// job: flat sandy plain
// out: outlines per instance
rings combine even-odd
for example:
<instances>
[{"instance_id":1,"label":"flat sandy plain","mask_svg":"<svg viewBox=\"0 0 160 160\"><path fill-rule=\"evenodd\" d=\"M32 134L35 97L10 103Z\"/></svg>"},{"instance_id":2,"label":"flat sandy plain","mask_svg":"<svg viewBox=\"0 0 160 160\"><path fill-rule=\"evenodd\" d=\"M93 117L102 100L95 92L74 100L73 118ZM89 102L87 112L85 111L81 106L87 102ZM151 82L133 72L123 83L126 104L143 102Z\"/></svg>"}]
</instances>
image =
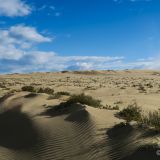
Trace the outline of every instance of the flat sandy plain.
<instances>
[{"instance_id":1,"label":"flat sandy plain","mask_svg":"<svg viewBox=\"0 0 160 160\"><path fill-rule=\"evenodd\" d=\"M160 109L160 72L156 71L142 71L135 70L115 71L109 70L111 71L94 71L72 72L59 72L53 73L49 72L45 73L15 74L0 75L0 105L0 160L141 160L139 159L153 160L160 159L160 156L156 155L157 150L147 149L149 150L137 149L141 146L160 142L159 135L149 132L144 129L138 129L133 126L126 126L123 130L113 127L123 121L125 121L115 116L118 111L135 102L143 109L143 113ZM62 91L68 92L71 94L77 94L84 93L102 101L103 107L99 108L78 104L71 106L68 112L57 114L48 114L47 110L52 106L53 107L67 100L68 96L62 96L57 99L51 99L48 94L31 94L28 92L21 91L21 87L30 85L36 88L44 88L48 87L54 89L54 93ZM116 105L119 105L119 110L109 110L104 108L109 105L112 107ZM8 94L8 96L3 97L3 96Z\"/></svg>"}]
</instances>

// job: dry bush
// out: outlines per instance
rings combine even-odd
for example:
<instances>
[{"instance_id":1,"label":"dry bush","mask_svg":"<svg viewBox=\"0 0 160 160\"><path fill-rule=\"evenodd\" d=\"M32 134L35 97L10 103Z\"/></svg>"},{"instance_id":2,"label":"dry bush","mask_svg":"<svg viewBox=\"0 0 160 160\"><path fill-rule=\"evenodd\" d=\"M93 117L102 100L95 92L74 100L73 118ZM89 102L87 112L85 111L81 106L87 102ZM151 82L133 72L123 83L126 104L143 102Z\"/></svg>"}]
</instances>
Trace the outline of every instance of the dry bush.
<instances>
[{"instance_id":1,"label":"dry bush","mask_svg":"<svg viewBox=\"0 0 160 160\"><path fill-rule=\"evenodd\" d=\"M48 87L46 88L39 88L37 91L37 93L45 93L51 95L53 95L54 91L55 90Z\"/></svg>"},{"instance_id":2,"label":"dry bush","mask_svg":"<svg viewBox=\"0 0 160 160\"><path fill-rule=\"evenodd\" d=\"M140 107L138 107L137 103L132 103L134 104L128 105L128 107L123 109L123 110L119 112L119 116L123 118L128 122L132 121L132 120L136 121L140 121L141 119L141 111L142 111Z\"/></svg>"},{"instance_id":3,"label":"dry bush","mask_svg":"<svg viewBox=\"0 0 160 160\"><path fill-rule=\"evenodd\" d=\"M35 92L36 92L35 88L32 86L24 86L20 89L22 89L22 91Z\"/></svg>"},{"instance_id":4,"label":"dry bush","mask_svg":"<svg viewBox=\"0 0 160 160\"><path fill-rule=\"evenodd\" d=\"M95 107L101 107L102 105L101 106L101 101L93 98L93 97L86 95L83 93L82 94L76 95L72 95L67 102L68 104L79 103L84 104Z\"/></svg>"},{"instance_id":5,"label":"dry bush","mask_svg":"<svg viewBox=\"0 0 160 160\"><path fill-rule=\"evenodd\" d=\"M143 115L142 118L142 123L148 125L146 126L150 126L154 128L158 131L160 131L160 111L156 111L152 112L148 112L150 113L147 115Z\"/></svg>"}]
</instances>

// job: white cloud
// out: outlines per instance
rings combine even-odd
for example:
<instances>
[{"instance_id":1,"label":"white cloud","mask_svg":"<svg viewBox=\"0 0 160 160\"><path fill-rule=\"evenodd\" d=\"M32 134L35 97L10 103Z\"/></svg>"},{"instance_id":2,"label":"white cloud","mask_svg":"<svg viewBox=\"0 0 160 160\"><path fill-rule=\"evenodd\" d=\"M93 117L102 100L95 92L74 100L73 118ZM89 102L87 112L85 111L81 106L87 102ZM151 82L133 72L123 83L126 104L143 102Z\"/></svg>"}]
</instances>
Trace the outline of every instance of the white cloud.
<instances>
[{"instance_id":1,"label":"white cloud","mask_svg":"<svg viewBox=\"0 0 160 160\"><path fill-rule=\"evenodd\" d=\"M48 37L46 37L39 33L38 32L34 27L32 27L21 25L16 25L18 26L13 26L8 29L2 30L0 30L0 59L17 59L21 58L26 51L24 50L29 49L30 49L33 44L45 42L50 42L52 39Z\"/></svg>"},{"instance_id":2,"label":"white cloud","mask_svg":"<svg viewBox=\"0 0 160 160\"><path fill-rule=\"evenodd\" d=\"M37 31L34 27L30 27L22 25L19 25L11 27L9 31L12 36L16 36L17 38L17 36L21 38L29 41L41 43L42 42L50 42L51 40L51 38L42 36L42 35L37 32Z\"/></svg>"},{"instance_id":3,"label":"white cloud","mask_svg":"<svg viewBox=\"0 0 160 160\"><path fill-rule=\"evenodd\" d=\"M158 57L151 57L144 59L139 59L135 61L131 62L125 62L124 57L100 56L61 56L53 52L47 52L39 50L33 50L32 45L36 46L36 44L53 41L52 39L41 34L33 27L22 25L16 25L4 30L0 30L0 63L1 73L22 72L50 71L73 70L96 70L119 69L160 69L160 62L159 64L160 58Z\"/></svg>"},{"instance_id":4,"label":"white cloud","mask_svg":"<svg viewBox=\"0 0 160 160\"><path fill-rule=\"evenodd\" d=\"M125 62L125 59L122 57L111 57L105 56L107 57L95 56L60 56L54 52L35 51L29 50L31 51L17 50L15 48L14 53L16 53L15 57L13 56L13 52L8 52L4 57L0 56L0 62L3 62L3 58L6 59L8 55L10 61L5 63L5 67L6 71L2 70L0 71L4 73L19 72L31 72L44 71L44 72L48 71L52 71L73 70L94 70L121 69L160 69L160 63L159 65L160 58L150 58L139 60L138 60L131 62ZM12 58L11 60L11 56L12 54ZM4 69L4 64L3 67Z\"/></svg>"},{"instance_id":5,"label":"white cloud","mask_svg":"<svg viewBox=\"0 0 160 160\"><path fill-rule=\"evenodd\" d=\"M0 0L0 15L3 16L15 17L16 16L25 16L31 13L31 7L24 2L25 1L19 0Z\"/></svg>"},{"instance_id":6,"label":"white cloud","mask_svg":"<svg viewBox=\"0 0 160 160\"><path fill-rule=\"evenodd\" d=\"M116 62L121 61L121 56L118 61L118 59L114 57L110 57L110 60L107 59L109 58L101 57L94 57L92 56L88 57L84 57L82 56L77 58L76 56L72 57L73 56L66 56L68 57L58 55L53 52L32 51L28 52L25 52L21 58L17 60L13 60L8 63L5 64L6 72L27 72L46 71L52 71L71 70L89 70L98 69L96 70L104 69L108 69L108 67L115 63L118 63ZM88 63L88 58L90 58L90 60ZM103 62L102 59L102 58L104 58Z\"/></svg>"},{"instance_id":7,"label":"white cloud","mask_svg":"<svg viewBox=\"0 0 160 160\"><path fill-rule=\"evenodd\" d=\"M13 45L8 45L6 46L0 45L0 59L8 59L17 60L21 58L22 58L24 52L22 50L18 49Z\"/></svg>"}]
</instances>

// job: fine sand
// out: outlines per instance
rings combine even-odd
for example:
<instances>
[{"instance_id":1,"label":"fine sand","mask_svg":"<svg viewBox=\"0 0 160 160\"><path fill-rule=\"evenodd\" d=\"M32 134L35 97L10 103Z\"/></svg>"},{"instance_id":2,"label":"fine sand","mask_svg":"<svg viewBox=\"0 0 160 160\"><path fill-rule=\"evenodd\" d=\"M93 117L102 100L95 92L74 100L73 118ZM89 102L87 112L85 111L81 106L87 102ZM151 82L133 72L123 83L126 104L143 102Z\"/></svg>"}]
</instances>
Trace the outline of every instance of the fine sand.
<instances>
[{"instance_id":1,"label":"fine sand","mask_svg":"<svg viewBox=\"0 0 160 160\"><path fill-rule=\"evenodd\" d=\"M120 119L115 116L118 111L114 110L101 109L90 106L79 104L71 105L67 111L55 113L52 109L53 108L66 100L69 96L63 96L56 99L49 99L50 95L43 93L39 93L39 94L21 91L21 87L28 85L31 85L35 87L49 87L55 90L55 92L62 91L66 91L72 94L84 93L102 101L103 106L109 105L113 106L118 105L122 109L129 104L136 102L143 110L145 112L157 110L160 108L160 72L150 71L130 71L97 71L54 73L43 73L21 74L0 75L0 96L1 94L0 104L0 160L140 160L144 159L149 160L158 160L160 157L156 153L158 148L149 147L145 148L143 146L160 142L160 136L151 130L142 129L133 124L129 124L119 128L119 123L124 122L124 120Z\"/></svg>"}]
</instances>

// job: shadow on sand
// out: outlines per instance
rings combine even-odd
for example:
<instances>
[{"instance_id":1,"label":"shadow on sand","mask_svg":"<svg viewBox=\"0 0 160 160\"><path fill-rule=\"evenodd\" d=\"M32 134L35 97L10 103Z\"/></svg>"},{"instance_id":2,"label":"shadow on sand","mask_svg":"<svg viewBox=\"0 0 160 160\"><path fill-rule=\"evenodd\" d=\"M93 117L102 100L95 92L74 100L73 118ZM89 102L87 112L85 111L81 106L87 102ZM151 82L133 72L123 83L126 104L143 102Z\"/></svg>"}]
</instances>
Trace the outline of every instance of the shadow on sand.
<instances>
[{"instance_id":1,"label":"shadow on sand","mask_svg":"<svg viewBox=\"0 0 160 160\"><path fill-rule=\"evenodd\" d=\"M13 93L8 93L10 94L7 94L0 98L0 105L2 103L10 97L14 95Z\"/></svg>"},{"instance_id":2,"label":"shadow on sand","mask_svg":"<svg viewBox=\"0 0 160 160\"><path fill-rule=\"evenodd\" d=\"M30 93L26 95L25 94L24 98L34 98L38 96L38 94L34 93Z\"/></svg>"},{"instance_id":3,"label":"shadow on sand","mask_svg":"<svg viewBox=\"0 0 160 160\"><path fill-rule=\"evenodd\" d=\"M151 144L151 145L142 146L139 142L143 142L144 135L148 137L153 138L153 132L150 132L145 134L144 131L135 128L128 124L121 123L117 125L107 131L107 134L109 138L109 143L111 147L111 152L114 152L115 156L116 154L117 156L115 159L116 160L117 158L120 160L143 160L141 159L148 160L157 160L160 158L156 153L156 152L158 149L158 148ZM111 158L114 159L113 157Z\"/></svg>"},{"instance_id":4,"label":"shadow on sand","mask_svg":"<svg viewBox=\"0 0 160 160\"><path fill-rule=\"evenodd\" d=\"M35 144L36 144L38 136L38 133L31 119L29 118L27 114L20 112L20 110L14 109L10 110L0 113L0 145L7 148L14 149L27 149L31 147Z\"/></svg>"},{"instance_id":5,"label":"shadow on sand","mask_svg":"<svg viewBox=\"0 0 160 160\"><path fill-rule=\"evenodd\" d=\"M67 121L72 121L77 122L75 121L80 122L87 121L89 116L89 114L86 110L85 107L86 109L85 105L79 104L71 104L69 105L65 103L60 103L59 105L53 106L48 106L46 111L40 114L41 115L49 116L50 117L54 117L63 115L67 115L69 116L64 119Z\"/></svg>"},{"instance_id":6,"label":"shadow on sand","mask_svg":"<svg viewBox=\"0 0 160 160\"><path fill-rule=\"evenodd\" d=\"M159 148L154 147L153 145L148 145L150 146L142 146L140 147L130 155L126 157L121 159L122 160L158 160L160 159L160 155L159 157L156 153L158 149Z\"/></svg>"},{"instance_id":7,"label":"shadow on sand","mask_svg":"<svg viewBox=\"0 0 160 160\"><path fill-rule=\"evenodd\" d=\"M64 119L67 121L73 122L77 122L82 123L90 121L89 120L89 115L88 110L87 112L84 108L79 110L78 110L72 113L67 117Z\"/></svg>"}]
</instances>

